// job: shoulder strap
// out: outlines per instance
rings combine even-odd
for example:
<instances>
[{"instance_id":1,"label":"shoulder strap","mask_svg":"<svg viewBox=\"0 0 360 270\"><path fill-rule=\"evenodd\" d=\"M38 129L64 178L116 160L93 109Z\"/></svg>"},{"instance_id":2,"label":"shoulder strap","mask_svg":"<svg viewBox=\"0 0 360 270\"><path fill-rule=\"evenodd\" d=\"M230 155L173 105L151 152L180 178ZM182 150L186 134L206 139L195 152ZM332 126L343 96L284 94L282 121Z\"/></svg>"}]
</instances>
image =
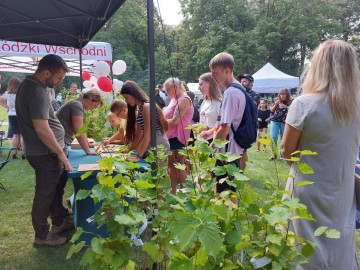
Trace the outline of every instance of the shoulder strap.
<instances>
[{"instance_id":1,"label":"shoulder strap","mask_svg":"<svg viewBox=\"0 0 360 270\"><path fill-rule=\"evenodd\" d=\"M234 87L240 90L244 93L245 97L245 99L247 102L246 98L248 94L247 93L245 89L241 84L237 83L232 83L228 86L230 87ZM236 132L234 127L233 124L232 122L230 126L234 134ZM241 124L244 120L244 117L246 109L246 105L245 103L245 108L243 117L241 121Z\"/></svg>"}]
</instances>

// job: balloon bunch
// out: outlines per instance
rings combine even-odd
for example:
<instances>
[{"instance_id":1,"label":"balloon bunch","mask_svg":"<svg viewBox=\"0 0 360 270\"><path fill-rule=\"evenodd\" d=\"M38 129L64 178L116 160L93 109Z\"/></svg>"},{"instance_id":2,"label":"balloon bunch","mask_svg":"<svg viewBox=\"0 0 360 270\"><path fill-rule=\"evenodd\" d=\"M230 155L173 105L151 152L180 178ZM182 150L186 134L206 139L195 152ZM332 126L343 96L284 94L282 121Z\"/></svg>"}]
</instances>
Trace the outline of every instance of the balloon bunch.
<instances>
[{"instance_id":1,"label":"balloon bunch","mask_svg":"<svg viewBox=\"0 0 360 270\"><path fill-rule=\"evenodd\" d=\"M113 79L113 83L109 78L110 70L110 63L103 61L97 61L93 69L92 74L88 71L84 71L82 74L82 79L84 80L83 85L86 88L95 88L107 93L110 93L113 89L116 93L122 88L123 82L117 79ZM122 60L118 60L113 63L112 70L114 75L119 75L123 74L126 70L126 63Z\"/></svg>"}]
</instances>

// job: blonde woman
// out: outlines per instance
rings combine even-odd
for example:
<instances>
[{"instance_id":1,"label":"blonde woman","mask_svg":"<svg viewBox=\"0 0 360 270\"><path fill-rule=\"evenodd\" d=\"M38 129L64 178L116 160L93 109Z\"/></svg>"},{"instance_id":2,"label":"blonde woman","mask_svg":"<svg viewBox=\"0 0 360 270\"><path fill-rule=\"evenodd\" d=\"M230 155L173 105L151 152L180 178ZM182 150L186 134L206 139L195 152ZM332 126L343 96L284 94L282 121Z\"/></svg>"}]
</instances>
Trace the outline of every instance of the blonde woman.
<instances>
[{"instance_id":1,"label":"blonde woman","mask_svg":"<svg viewBox=\"0 0 360 270\"><path fill-rule=\"evenodd\" d=\"M181 81L177 78L169 78L164 82L164 87L171 98L169 105L163 110L168 126L167 137L169 141L171 153L168 160L168 169L171 180L172 194L176 194L177 185L183 188L187 174L186 170L180 170L175 168L174 164L178 163L185 164L185 158L181 154L177 153L188 144L188 140L190 136L190 130L186 129L187 126L191 124L194 110L192 102L190 98L186 93L186 89L182 87Z\"/></svg>"},{"instance_id":2,"label":"blonde woman","mask_svg":"<svg viewBox=\"0 0 360 270\"><path fill-rule=\"evenodd\" d=\"M199 134L206 139L211 143L213 138L214 128L215 128L220 109L222 98L221 92L220 92L215 81L212 77L210 72L203 74L199 77L199 89L204 96L204 100L201 104L199 112L200 114L200 124L206 127L203 131Z\"/></svg>"},{"instance_id":3,"label":"blonde woman","mask_svg":"<svg viewBox=\"0 0 360 270\"><path fill-rule=\"evenodd\" d=\"M303 74L303 82L300 88L301 94L291 105L286 119L286 125L282 142L282 150L284 158L289 158L295 150L311 150L318 154L303 156L300 161L309 165L314 169L314 174L305 175L297 171L296 164L291 164L290 174L296 177L288 179L287 190L292 191L292 197L299 198L301 203L305 204L316 221L296 219L291 220L290 229L297 235L316 243L314 254L310 257L308 264L300 265L296 269L358 269L355 252L355 208L354 185L354 168L360 143L360 108L359 104L360 86L360 75L356 49L348 43L338 40L326 40L314 52L311 63ZM324 236L314 237L314 231L321 226L326 226L330 229L337 229L340 233L340 239L331 239ZM296 187L296 184L305 180L313 181L313 185Z\"/></svg>"}]
</instances>

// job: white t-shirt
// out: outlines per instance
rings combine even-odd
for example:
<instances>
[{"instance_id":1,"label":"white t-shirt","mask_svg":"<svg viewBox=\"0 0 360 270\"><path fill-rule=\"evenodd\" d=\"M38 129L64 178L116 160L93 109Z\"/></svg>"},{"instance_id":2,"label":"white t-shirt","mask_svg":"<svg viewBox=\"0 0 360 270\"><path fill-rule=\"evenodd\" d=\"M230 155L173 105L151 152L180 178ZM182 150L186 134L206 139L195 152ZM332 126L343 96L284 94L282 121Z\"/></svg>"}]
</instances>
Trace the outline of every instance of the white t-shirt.
<instances>
[{"instance_id":1,"label":"white t-shirt","mask_svg":"<svg viewBox=\"0 0 360 270\"><path fill-rule=\"evenodd\" d=\"M212 128L216 126L217 119L219 114L221 105L221 101L215 100L207 100L205 99L202 103L199 110L200 119L199 124L203 125L211 129ZM209 139L213 138L213 136L211 136L207 139Z\"/></svg>"},{"instance_id":2,"label":"white t-shirt","mask_svg":"<svg viewBox=\"0 0 360 270\"><path fill-rule=\"evenodd\" d=\"M229 142L227 146L227 151L234 154L242 154L243 150L235 141L233 133L231 129L231 124L233 124L235 131L239 126L243 116L246 104L246 98L244 94L241 90L234 87L230 87L225 90L223 99L220 110L220 121L218 121L218 125L223 124L227 124L228 127L230 127L229 138L228 137Z\"/></svg>"},{"instance_id":3,"label":"white t-shirt","mask_svg":"<svg viewBox=\"0 0 360 270\"><path fill-rule=\"evenodd\" d=\"M16 94L14 94L4 93L3 96L6 101L8 108L9 106L8 115L11 116L16 116L15 104Z\"/></svg>"},{"instance_id":4,"label":"white t-shirt","mask_svg":"<svg viewBox=\"0 0 360 270\"><path fill-rule=\"evenodd\" d=\"M160 97L164 100L165 103L166 101L166 96L164 92L160 91L159 92Z\"/></svg>"}]
</instances>

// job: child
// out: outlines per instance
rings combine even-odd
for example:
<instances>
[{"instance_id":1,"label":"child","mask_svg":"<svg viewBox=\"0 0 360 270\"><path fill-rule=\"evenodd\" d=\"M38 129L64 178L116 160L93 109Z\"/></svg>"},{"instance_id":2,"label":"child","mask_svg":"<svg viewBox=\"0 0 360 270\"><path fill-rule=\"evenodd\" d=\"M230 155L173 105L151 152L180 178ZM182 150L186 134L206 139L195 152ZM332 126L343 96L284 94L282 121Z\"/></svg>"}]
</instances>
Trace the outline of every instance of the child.
<instances>
[{"instance_id":1,"label":"child","mask_svg":"<svg viewBox=\"0 0 360 270\"><path fill-rule=\"evenodd\" d=\"M259 124L258 131L258 139L262 138L260 132L267 133L267 129L270 116L270 111L271 110L267 109L267 102L265 99L261 99L258 108L258 126ZM257 152L260 151L260 143L261 142L257 141ZM266 145L264 145L264 153L266 150Z\"/></svg>"},{"instance_id":2,"label":"child","mask_svg":"<svg viewBox=\"0 0 360 270\"><path fill-rule=\"evenodd\" d=\"M127 110L127 105L124 101L120 100L115 100L112 105L112 106L116 107L116 113L110 112L108 113L107 118L109 122L112 127L118 127L118 131L110 138L106 139L103 141L103 145L106 146L111 143L122 144L126 144L125 132L126 128Z\"/></svg>"}]
</instances>

